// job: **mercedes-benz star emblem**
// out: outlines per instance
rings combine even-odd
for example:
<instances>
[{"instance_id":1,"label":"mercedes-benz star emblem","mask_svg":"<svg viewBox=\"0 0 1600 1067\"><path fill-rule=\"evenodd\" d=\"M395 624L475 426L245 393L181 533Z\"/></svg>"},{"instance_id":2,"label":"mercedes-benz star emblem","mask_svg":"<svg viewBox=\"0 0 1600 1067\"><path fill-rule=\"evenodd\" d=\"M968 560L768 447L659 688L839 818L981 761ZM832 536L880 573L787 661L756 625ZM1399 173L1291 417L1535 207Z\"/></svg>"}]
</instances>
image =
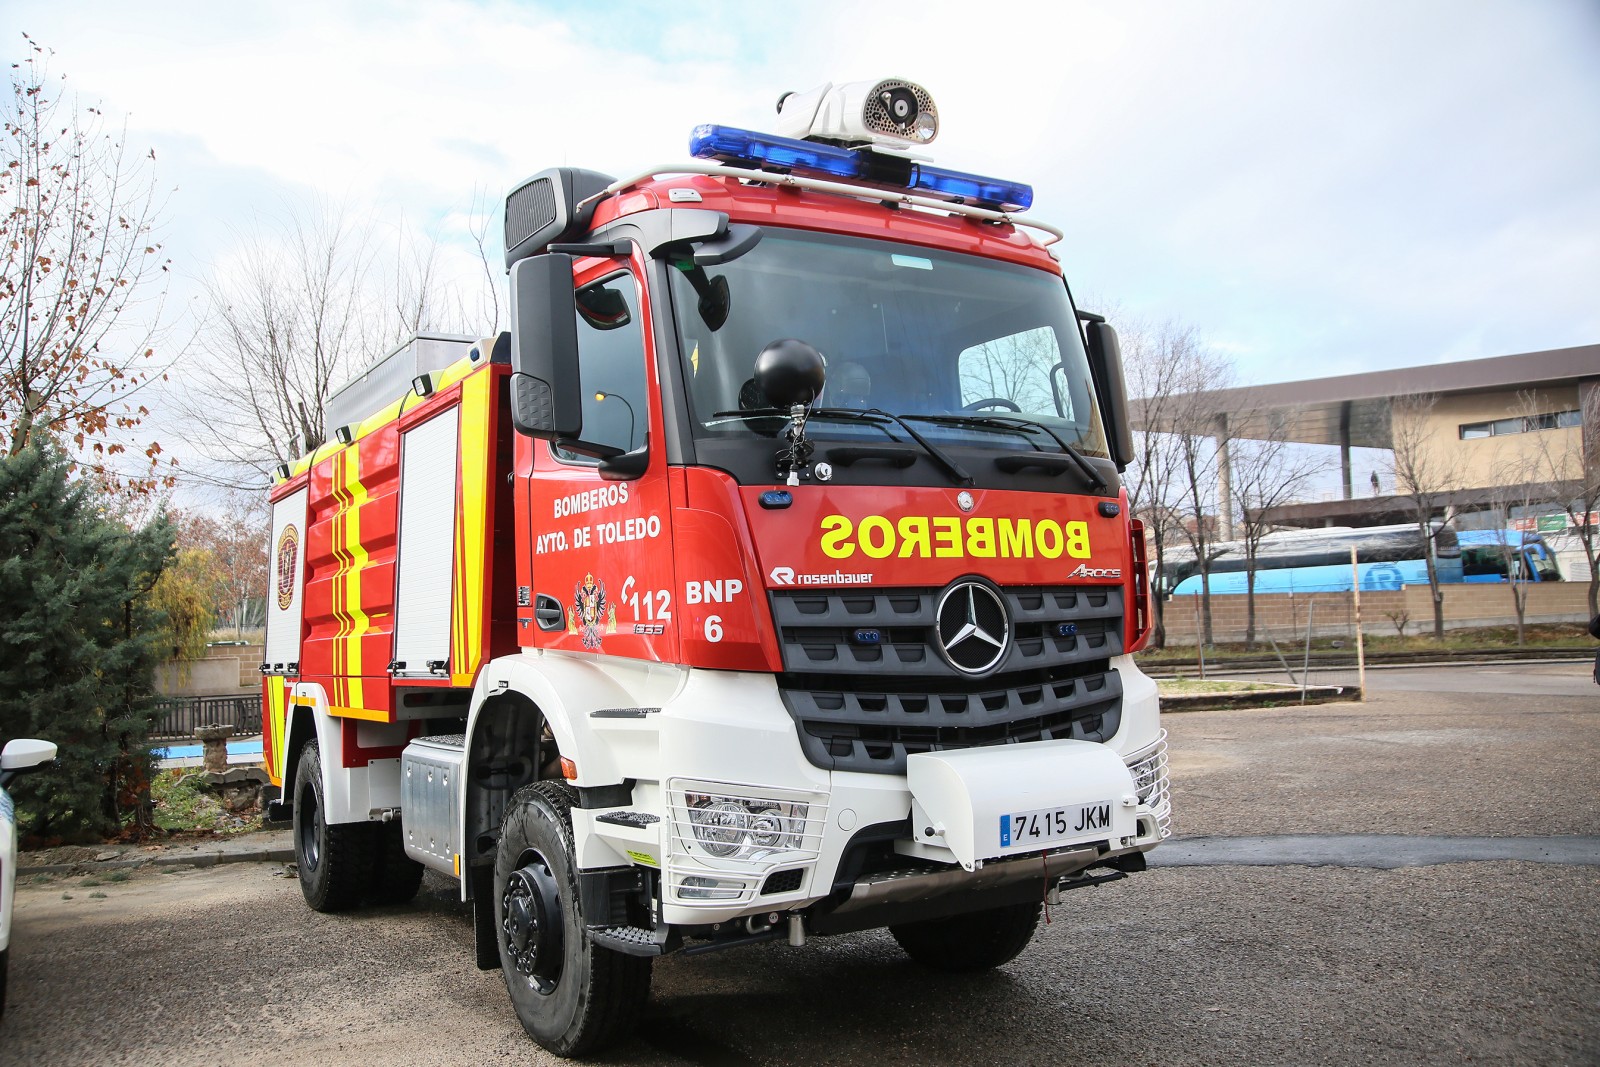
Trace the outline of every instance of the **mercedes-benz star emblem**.
<instances>
[{"instance_id":1,"label":"mercedes-benz star emblem","mask_svg":"<svg viewBox=\"0 0 1600 1067\"><path fill-rule=\"evenodd\" d=\"M964 512L970 512L974 506L974 499L971 493L966 491L961 491L958 495L957 502L960 509Z\"/></svg>"},{"instance_id":2,"label":"mercedes-benz star emblem","mask_svg":"<svg viewBox=\"0 0 1600 1067\"><path fill-rule=\"evenodd\" d=\"M1001 595L986 583L969 580L953 584L945 591L938 604L936 622L940 650L947 661L963 674L980 675L989 672L1000 664L1008 651L1011 633L1007 607Z\"/></svg>"}]
</instances>

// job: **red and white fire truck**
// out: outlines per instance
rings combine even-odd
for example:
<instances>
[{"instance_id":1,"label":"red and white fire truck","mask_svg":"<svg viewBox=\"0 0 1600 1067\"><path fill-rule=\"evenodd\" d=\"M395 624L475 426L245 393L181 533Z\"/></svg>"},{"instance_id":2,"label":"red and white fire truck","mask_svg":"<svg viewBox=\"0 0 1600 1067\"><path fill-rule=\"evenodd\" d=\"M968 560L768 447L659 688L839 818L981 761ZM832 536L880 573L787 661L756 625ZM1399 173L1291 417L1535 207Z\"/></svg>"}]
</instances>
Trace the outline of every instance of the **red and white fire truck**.
<instances>
[{"instance_id":1,"label":"red and white fire truck","mask_svg":"<svg viewBox=\"0 0 1600 1067\"><path fill-rule=\"evenodd\" d=\"M640 1015L655 957L886 927L914 960L942 969L994 968L1026 947L1044 905L1068 890L1137 872L1170 825L1165 752L1155 685L1132 664L1150 622L1143 535L1118 481L1132 450L1116 334L1099 316L1075 309L1051 246L1061 232L1025 217L1030 187L933 166L914 153L938 134L938 110L920 85L889 79L784 96L775 135L713 125L693 130L692 161L620 179L573 167L544 171L514 189L504 204L512 330L484 341L422 335L380 361L332 398L330 442L280 472L271 496L274 574L263 668L266 759L293 831L304 898L322 912L412 897L426 867L455 879L475 918L478 966L502 969L518 1019L541 1046L575 1056L616 1038Z\"/></svg>"}]
</instances>

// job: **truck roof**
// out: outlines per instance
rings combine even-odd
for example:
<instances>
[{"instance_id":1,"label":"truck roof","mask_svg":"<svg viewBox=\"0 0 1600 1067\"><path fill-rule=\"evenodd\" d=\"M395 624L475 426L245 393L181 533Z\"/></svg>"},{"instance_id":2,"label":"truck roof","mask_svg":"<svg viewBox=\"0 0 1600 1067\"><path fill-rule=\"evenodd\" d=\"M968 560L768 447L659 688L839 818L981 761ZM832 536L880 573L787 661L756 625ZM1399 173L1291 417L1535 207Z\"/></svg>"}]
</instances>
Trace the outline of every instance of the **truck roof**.
<instances>
[{"instance_id":1,"label":"truck roof","mask_svg":"<svg viewBox=\"0 0 1600 1067\"><path fill-rule=\"evenodd\" d=\"M894 240L1015 262L1061 274L1056 257L1024 228L1027 224L989 211L994 220L950 212L950 205L927 207L894 201L886 190L878 200L867 187L847 195L788 185L745 182L732 175L664 173L659 177L638 181L607 197L596 206L592 229L637 212L668 207L694 207L726 213L733 221L761 224L779 224L796 228ZM674 189L681 198L693 193L698 199L674 199Z\"/></svg>"}]
</instances>

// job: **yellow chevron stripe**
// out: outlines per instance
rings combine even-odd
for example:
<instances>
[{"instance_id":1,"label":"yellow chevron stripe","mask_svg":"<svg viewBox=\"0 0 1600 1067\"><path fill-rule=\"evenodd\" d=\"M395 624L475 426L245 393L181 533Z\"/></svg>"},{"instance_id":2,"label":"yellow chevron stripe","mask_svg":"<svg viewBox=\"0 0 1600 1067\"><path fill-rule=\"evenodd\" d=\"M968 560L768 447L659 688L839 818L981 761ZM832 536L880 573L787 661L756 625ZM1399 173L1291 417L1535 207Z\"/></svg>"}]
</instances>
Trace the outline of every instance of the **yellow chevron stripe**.
<instances>
[{"instance_id":1,"label":"yellow chevron stripe","mask_svg":"<svg viewBox=\"0 0 1600 1067\"><path fill-rule=\"evenodd\" d=\"M361 581L369 556L361 541L360 509L369 499L368 491L360 480L359 451L352 446L344 454L347 458L342 470L346 505L344 509L343 544L349 563L340 581L344 588L344 608L349 621L349 629L339 643L344 646L345 675L348 679L348 695L343 703L359 707L364 704L363 685L362 638L368 631L370 620L361 607Z\"/></svg>"},{"instance_id":2,"label":"yellow chevron stripe","mask_svg":"<svg viewBox=\"0 0 1600 1067\"><path fill-rule=\"evenodd\" d=\"M485 366L482 372L465 379L462 386L460 441L461 507L457 518L455 536L456 548L455 587L452 599L455 631L453 685L470 686L481 662L484 606L485 556L490 535L487 512L487 482L490 459L489 414L494 378Z\"/></svg>"},{"instance_id":3,"label":"yellow chevron stripe","mask_svg":"<svg viewBox=\"0 0 1600 1067\"><path fill-rule=\"evenodd\" d=\"M389 723L391 717L389 712L378 710L370 710L359 707L345 706L330 706L328 710L331 716Z\"/></svg>"},{"instance_id":4,"label":"yellow chevron stripe","mask_svg":"<svg viewBox=\"0 0 1600 1067\"><path fill-rule=\"evenodd\" d=\"M345 608L345 589L344 576L349 566L349 557L345 551L345 522L348 506L348 499L344 487L348 450L341 450L332 457L330 483L330 488L335 500L335 507L330 523L330 546L337 564L330 587L330 601L332 610L338 625L331 646L334 700L343 702L340 680L345 673L344 662L344 640L349 631L349 618Z\"/></svg>"},{"instance_id":5,"label":"yellow chevron stripe","mask_svg":"<svg viewBox=\"0 0 1600 1067\"><path fill-rule=\"evenodd\" d=\"M287 683L275 677L268 685L268 722L267 726L271 739L271 748L273 755L273 765L267 767L267 772L272 783L281 787L282 777L278 770L278 763L284 759L284 737L286 713L285 700Z\"/></svg>"}]
</instances>

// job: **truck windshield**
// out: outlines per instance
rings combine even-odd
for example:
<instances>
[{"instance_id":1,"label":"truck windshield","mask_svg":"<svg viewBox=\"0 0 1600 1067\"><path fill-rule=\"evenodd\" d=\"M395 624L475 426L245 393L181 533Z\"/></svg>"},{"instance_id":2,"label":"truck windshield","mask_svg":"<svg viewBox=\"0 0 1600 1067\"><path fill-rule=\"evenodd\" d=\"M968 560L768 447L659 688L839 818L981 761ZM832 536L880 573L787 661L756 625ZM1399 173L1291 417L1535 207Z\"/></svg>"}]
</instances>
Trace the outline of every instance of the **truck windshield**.
<instances>
[{"instance_id":1,"label":"truck windshield","mask_svg":"<svg viewBox=\"0 0 1600 1067\"><path fill-rule=\"evenodd\" d=\"M744 415L770 408L751 380L755 356L774 339L798 338L821 350L827 362L827 385L816 406L829 409L878 410L913 420L923 437L964 446L1059 451L1062 442L1087 455L1105 457L1107 449L1078 328L1061 278L1037 269L914 246L769 228L753 250L696 278L686 266L673 270L672 291L697 434L724 437L776 432L772 419ZM905 439L905 430L889 420L818 418L807 428L811 437ZM726 301L717 295L726 281Z\"/></svg>"}]
</instances>

